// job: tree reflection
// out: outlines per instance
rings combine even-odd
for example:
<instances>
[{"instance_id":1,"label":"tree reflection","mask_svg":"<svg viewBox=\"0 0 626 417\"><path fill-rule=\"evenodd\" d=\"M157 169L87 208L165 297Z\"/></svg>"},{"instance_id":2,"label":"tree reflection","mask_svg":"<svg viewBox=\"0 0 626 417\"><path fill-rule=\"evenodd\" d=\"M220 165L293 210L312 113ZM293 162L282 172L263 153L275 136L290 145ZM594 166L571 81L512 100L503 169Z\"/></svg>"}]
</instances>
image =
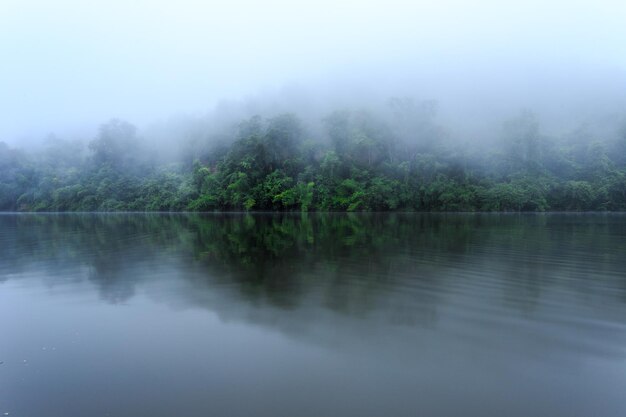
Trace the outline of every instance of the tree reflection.
<instances>
[{"instance_id":1,"label":"tree reflection","mask_svg":"<svg viewBox=\"0 0 626 417\"><path fill-rule=\"evenodd\" d=\"M219 214L11 215L0 216L0 281L39 274L49 286L80 280L93 282L103 300L112 303L127 303L137 292L137 287L168 279L181 279L189 284L188 300L202 300L201 293L227 292L230 302L294 311L312 306L332 314L357 318L384 314L387 321L399 325L432 324L437 318L438 305L465 286L474 285L479 281L499 289L504 304L521 311L532 312L543 291L550 286L570 285L573 275L581 292L600 291L604 288L624 288L623 266L625 218L621 216L592 215L521 215L397 214ZM584 276L593 279L594 283L583 283ZM578 259L571 255L579 252L584 256Z\"/></svg>"}]
</instances>

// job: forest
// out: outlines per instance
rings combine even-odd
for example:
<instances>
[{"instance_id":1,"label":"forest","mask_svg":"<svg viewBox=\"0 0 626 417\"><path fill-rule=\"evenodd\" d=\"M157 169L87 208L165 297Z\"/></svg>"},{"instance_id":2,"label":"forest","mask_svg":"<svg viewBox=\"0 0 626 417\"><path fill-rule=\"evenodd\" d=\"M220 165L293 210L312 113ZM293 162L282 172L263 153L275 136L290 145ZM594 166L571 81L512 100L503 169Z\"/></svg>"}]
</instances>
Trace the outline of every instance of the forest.
<instances>
[{"instance_id":1,"label":"forest","mask_svg":"<svg viewBox=\"0 0 626 417\"><path fill-rule=\"evenodd\" d=\"M30 212L103 211L426 211L472 212L477 211L626 211L626 128L618 123L613 131L603 137L581 124L556 137L543 133L538 115L526 110L502 123L495 139L460 138L436 122L437 102L395 98L388 101L385 115L365 110L335 110L313 124L291 112L267 117L253 116L231 124L226 129L196 128L169 139L169 146L143 135L129 122L113 119L101 125L94 139L85 141L64 139L51 135L40 150L25 150L0 142L0 210Z\"/></svg>"}]
</instances>

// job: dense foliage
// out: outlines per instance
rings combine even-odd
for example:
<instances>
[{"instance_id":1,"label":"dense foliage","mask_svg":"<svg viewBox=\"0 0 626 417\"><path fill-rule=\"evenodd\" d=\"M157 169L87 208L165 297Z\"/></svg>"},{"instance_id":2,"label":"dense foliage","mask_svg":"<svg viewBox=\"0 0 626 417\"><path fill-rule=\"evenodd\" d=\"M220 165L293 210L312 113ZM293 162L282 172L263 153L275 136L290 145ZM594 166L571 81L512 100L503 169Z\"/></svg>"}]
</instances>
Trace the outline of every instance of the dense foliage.
<instances>
[{"instance_id":1,"label":"dense foliage","mask_svg":"<svg viewBox=\"0 0 626 417\"><path fill-rule=\"evenodd\" d=\"M435 104L430 102L415 104L407 99L390 101L390 118L375 117L366 112L337 111L327 116L317 134L310 134L296 116L287 113L264 121L259 116L241 122L231 134L216 139L207 132L200 140L180 142L182 157L169 159L157 154L158 146L138 137L135 128L125 121L113 120L102 126L96 138L85 148L81 143L49 138L47 150L37 153L27 153L0 142L0 209L7 211L209 211L219 210L316 211L464 211L626 210L626 132L600 141L582 127L558 139L541 134L537 118L528 111L506 123L498 142L463 145L434 122Z\"/></svg>"}]
</instances>

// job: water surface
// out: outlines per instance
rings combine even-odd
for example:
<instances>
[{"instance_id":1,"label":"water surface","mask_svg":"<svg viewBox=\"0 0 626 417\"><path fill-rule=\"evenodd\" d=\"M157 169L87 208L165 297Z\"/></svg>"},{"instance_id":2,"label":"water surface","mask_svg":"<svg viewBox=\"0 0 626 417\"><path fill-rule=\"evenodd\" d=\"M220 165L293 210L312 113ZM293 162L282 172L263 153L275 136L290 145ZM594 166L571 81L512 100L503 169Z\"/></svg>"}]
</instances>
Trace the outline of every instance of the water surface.
<instances>
[{"instance_id":1,"label":"water surface","mask_svg":"<svg viewBox=\"0 0 626 417\"><path fill-rule=\"evenodd\" d=\"M626 416L626 214L465 215L461 214L318 215L6 214L0 216L0 379L0 413L9 412L11 416L348 416Z\"/></svg>"}]
</instances>

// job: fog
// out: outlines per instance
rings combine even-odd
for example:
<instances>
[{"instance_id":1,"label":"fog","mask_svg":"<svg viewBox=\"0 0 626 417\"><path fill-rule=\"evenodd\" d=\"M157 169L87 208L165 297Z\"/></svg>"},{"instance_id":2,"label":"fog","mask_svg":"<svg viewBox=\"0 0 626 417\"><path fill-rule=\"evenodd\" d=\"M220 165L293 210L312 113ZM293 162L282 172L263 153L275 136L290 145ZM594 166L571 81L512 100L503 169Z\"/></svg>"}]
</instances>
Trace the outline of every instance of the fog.
<instances>
[{"instance_id":1,"label":"fog","mask_svg":"<svg viewBox=\"0 0 626 417\"><path fill-rule=\"evenodd\" d=\"M92 140L99 125L114 117L128 120L146 132L163 137L183 120L222 125L253 114L272 115L289 111L313 122L332 110L344 108L383 108L390 97L410 97L416 100L437 100L438 121L464 140L477 140L497 132L503 121L529 108L539 115L544 131L557 134L585 124L609 131L623 118L626 101L626 56L622 51L626 38L626 5L620 1L480 2L449 1L427 2L399 1L240 1L218 2L188 1L55 1L3 0L0 6L0 140L12 146L27 147L53 133L69 139Z\"/></svg>"},{"instance_id":2,"label":"fog","mask_svg":"<svg viewBox=\"0 0 626 417\"><path fill-rule=\"evenodd\" d=\"M63 0L56 2L7 0L0 7L0 211L16 211L625 211L626 199L626 56L622 52L626 39L626 6L618 2L480 2L346 1L287 2L121 1L89 2Z\"/></svg>"}]
</instances>

